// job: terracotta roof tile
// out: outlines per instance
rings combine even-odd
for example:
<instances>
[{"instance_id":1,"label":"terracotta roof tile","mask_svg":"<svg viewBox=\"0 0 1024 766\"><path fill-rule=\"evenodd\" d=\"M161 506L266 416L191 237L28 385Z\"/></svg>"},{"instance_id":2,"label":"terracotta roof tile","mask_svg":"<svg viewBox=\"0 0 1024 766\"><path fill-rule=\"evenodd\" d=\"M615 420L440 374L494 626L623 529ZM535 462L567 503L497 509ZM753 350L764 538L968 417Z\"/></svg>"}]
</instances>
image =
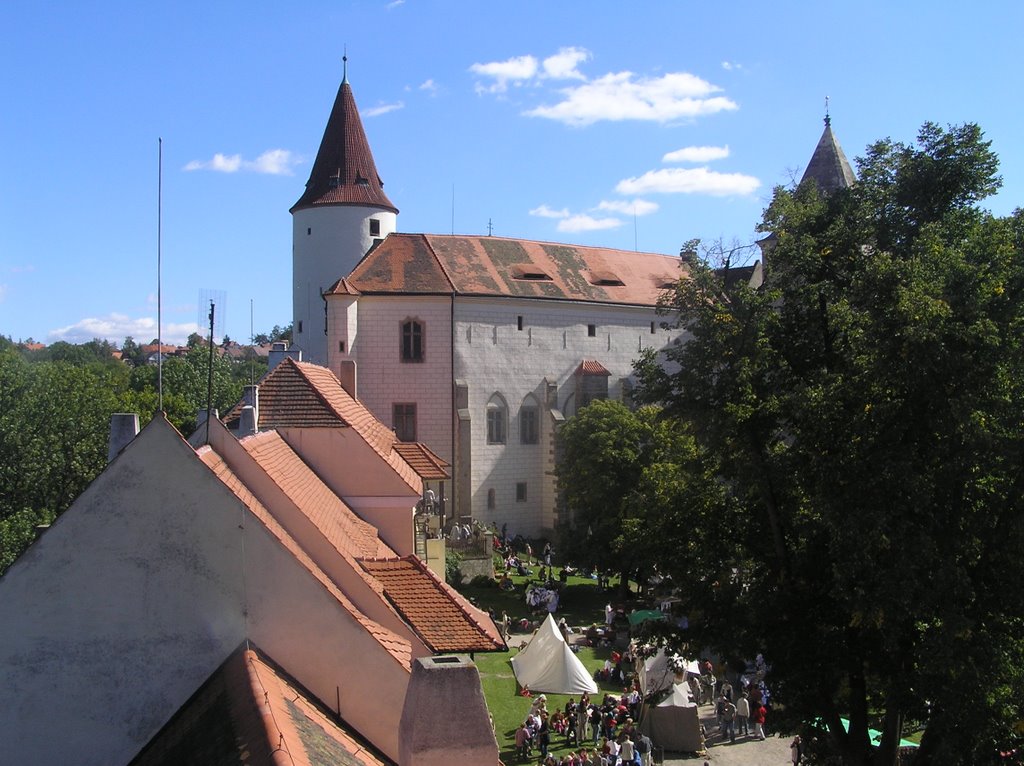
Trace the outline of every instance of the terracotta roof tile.
<instances>
[{"instance_id":1,"label":"terracotta roof tile","mask_svg":"<svg viewBox=\"0 0 1024 766\"><path fill-rule=\"evenodd\" d=\"M383 584L386 596L426 645L434 652L502 651L506 647L492 619L442 581L414 555L403 558L360 560L360 565Z\"/></svg>"},{"instance_id":2,"label":"terracotta roof tile","mask_svg":"<svg viewBox=\"0 0 1024 766\"><path fill-rule=\"evenodd\" d=\"M132 761L132 766L176 766L182 763L290 764L294 766L315 766L329 756L332 763L345 763L354 766L384 766L391 763L332 716L325 713L312 696L256 651L240 648L225 661Z\"/></svg>"},{"instance_id":3,"label":"terracotta roof tile","mask_svg":"<svg viewBox=\"0 0 1024 766\"><path fill-rule=\"evenodd\" d=\"M207 445L196 451L199 457L228 489L232 491L279 542L338 601L340 605L402 665L408 669L411 662L411 646L409 642L364 615L341 591L257 498L214 450ZM359 567L355 566L356 572L361 571Z\"/></svg>"},{"instance_id":4,"label":"terracotta roof tile","mask_svg":"<svg viewBox=\"0 0 1024 766\"><path fill-rule=\"evenodd\" d=\"M291 448L276 431L266 431L241 439L240 444L254 460L289 498L316 526L336 549L353 557L367 557L394 555L393 551L378 537L376 528L359 518L312 470Z\"/></svg>"},{"instance_id":5,"label":"terracotta roof tile","mask_svg":"<svg viewBox=\"0 0 1024 766\"><path fill-rule=\"evenodd\" d=\"M360 205L381 207L397 213L398 211L385 194L357 109L351 87L344 79L338 91L305 191L290 211L323 205Z\"/></svg>"},{"instance_id":6,"label":"terracotta roof tile","mask_svg":"<svg viewBox=\"0 0 1024 766\"><path fill-rule=\"evenodd\" d=\"M574 375L597 376L610 376L611 374L601 363L596 360L588 360L584 359L580 364L575 371Z\"/></svg>"},{"instance_id":7,"label":"terracotta roof tile","mask_svg":"<svg viewBox=\"0 0 1024 766\"><path fill-rule=\"evenodd\" d=\"M365 294L444 294L513 296L647 306L655 306L666 285L674 285L686 272L683 262L675 256L497 237L412 234L390 234L381 244L366 255L348 277L349 286Z\"/></svg>"},{"instance_id":8,"label":"terracotta roof tile","mask_svg":"<svg viewBox=\"0 0 1024 766\"><path fill-rule=\"evenodd\" d=\"M422 483L413 468L394 451L393 447L398 440L391 429L382 423L360 402L345 391L335 375L327 368L286 358L262 379L259 386L259 428L350 427L418 494ZM241 401L225 417L223 422L230 427L236 427L242 408Z\"/></svg>"},{"instance_id":9,"label":"terracotta roof tile","mask_svg":"<svg viewBox=\"0 0 1024 766\"><path fill-rule=\"evenodd\" d=\"M418 442L395 442L393 448L412 468L423 480L443 480L451 478L448 468L451 466L425 445Z\"/></svg>"}]
</instances>

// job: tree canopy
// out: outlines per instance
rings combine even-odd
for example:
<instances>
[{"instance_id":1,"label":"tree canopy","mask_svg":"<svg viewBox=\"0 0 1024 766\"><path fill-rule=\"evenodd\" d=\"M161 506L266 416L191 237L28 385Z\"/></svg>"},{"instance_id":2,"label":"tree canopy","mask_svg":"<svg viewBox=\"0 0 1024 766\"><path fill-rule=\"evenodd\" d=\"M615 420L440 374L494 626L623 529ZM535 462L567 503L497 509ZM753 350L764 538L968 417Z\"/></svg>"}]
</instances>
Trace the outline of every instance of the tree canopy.
<instances>
[{"instance_id":1,"label":"tree canopy","mask_svg":"<svg viewBox=\"0 0 1024 766\"><path fill-rule=\"evenodd\" d=\"M1019 689L1024 678L1024 589L1019 586L1020 551L1024 549L1024 387L1024 214L995 219L977 204L999 186L996 158L976 125L942 128L926 123L913 146L884 139L868 148L855 186L823 196L812 183L776 191L765 216L765 280L761 289L725 284L711 269L697 265L664 302L690 332L688 342L640 360L638 399L662 404L668 416L693 432L704 465L719 481L677 487L673 510L700 562L677 556L664 562L689 588L690 608L700 615L695 634L727 651L763 652L773 661L776 693L794 721L825 720L835 748L847 764L892 763L906 720L927 725L915 763L965 764L992 761L998 748L1013 741L1012 724L1022 719ZM884 731L881 746L873 749L866 734L869 724Z\"/></svg>"}]
</instances>

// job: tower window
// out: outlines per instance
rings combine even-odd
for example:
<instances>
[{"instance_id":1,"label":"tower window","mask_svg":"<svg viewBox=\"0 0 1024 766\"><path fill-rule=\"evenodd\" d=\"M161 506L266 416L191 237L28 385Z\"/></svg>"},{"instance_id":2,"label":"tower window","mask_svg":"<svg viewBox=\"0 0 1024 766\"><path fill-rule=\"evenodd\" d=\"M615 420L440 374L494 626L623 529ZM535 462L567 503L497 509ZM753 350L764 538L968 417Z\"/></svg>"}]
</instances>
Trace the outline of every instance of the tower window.
<instances>
[{"instance_id":1,"label":"tower window","mask_svg":"<svg viewBox=\"0 0 1024 766\"><path fill-rule=\"evenodd\" d=\"M656 332L656 323L652 321L650 324L650 333L653 334Z\"/></svg>"},{"instance_id":2,"label":"tower window","mask_svg":"<svg viewBox=\"0 0 1024 766\"><path fill-rule=\"evenodd\" d=\"M380 219L369 219L369 233L371 237L380 237Z\"/></svg>"},{"instance_id":3,"label":"tower window","mask_svg":"<svg viewBox=\"0 0 1024 766\"><path fill-rule=\"evenodd\" d=\"M487 444L506 444L507 418L508 409L503 398L498 394L494 394L488 402L486 410Z\"/></svg>"},{"instance_id":4,"label":"tower window","mask_svg":"<svg viewBox=\"0 0 1024 766\"><path fill-rule=\"evenodd\" d=\"M517 482L516 485L516 502L527 502L527 482Z\"/></svg>"},{"instance_id":5,"label":"tower window","mask_svg":"<svg viewBox=\"0 0 1024 766\"><path fill-rule=\"evenodd\" d=\"M303 330L303 324L302 319L298 321L297 332L302 334Z\"/></svg>"},{"instance_id":6,"label":"tower window","mask_svg":"<svg viewBox=\"0 0 1024 766\"><path fill-rule=\"evenodd\" d=\"M517 327L518 331L522 331L524 326L523 317L522 315L518 315L517 318Z\"/></svg>"},{"instance_id":7,"label":"tower window","mask_svg":"<svg viewBox=\"0 0 1024 766\"><path fill-rule=\"evenodd\" d=\"M418 321L410 319L401 323L401 337L400 358L403 363L420 363L424 361L424 325Z\"/></svg>"},{"instance_id":8,"label":"tower window","mask_svg":"<svg viewBox=\"0 0 1024 766\"><path fill-rule=\"evenodd\" d=\"M596 337L596 324L588 324L588 337Z\"/></svg>"},{"instance_id":9,"label":"tower window","mask_svg":"<svg viewBox=\"0 0 1024 766\"><path fill-rule=\"evenodd\" d=\"M487 494L487 508L490 510L494 510L496 506L496 502L495 491L493 488L489 488Z\"/></svg>"},{"instance_id":10,"label":"tower window","mask_svg":"<svg viewBox=\"0 0 1024 766\"><path fill-rule=\"evenodd\" d=\"M345 351L345 341L341 340L343 341L339 341L339 352L344 353Z\"/></svg>"},{"instance_id":11,"label":"tower window","mask_svg":"<svg viewBox=\"0 0 1024 766\"><path fill-rule=\"evenodd\" d=\"M311 235L311 227L307 227L307 236Z\"/></svg>"}]
</instances>

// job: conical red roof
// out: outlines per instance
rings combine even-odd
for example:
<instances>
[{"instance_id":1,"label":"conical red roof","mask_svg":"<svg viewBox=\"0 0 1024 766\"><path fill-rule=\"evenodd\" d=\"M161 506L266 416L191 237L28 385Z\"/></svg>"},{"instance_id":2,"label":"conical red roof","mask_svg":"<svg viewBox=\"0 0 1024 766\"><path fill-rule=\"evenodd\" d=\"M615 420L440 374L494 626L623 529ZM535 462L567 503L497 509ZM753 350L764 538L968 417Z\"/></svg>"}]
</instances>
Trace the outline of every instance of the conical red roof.
<instances>
[{"instance_id":1,"label":"conical red roof","mask_svg":"<svg viewBox=\"0 0 1024 766\"><path fill-rule=\"evenodd\" d=\"M357 205L381 207L397 214L397 209L383 192L383 184L378 174L353 96L351 87L346 78L341 83L304 193L292 208L290 212L322 205Z\"/></svg>"}]
</instances>

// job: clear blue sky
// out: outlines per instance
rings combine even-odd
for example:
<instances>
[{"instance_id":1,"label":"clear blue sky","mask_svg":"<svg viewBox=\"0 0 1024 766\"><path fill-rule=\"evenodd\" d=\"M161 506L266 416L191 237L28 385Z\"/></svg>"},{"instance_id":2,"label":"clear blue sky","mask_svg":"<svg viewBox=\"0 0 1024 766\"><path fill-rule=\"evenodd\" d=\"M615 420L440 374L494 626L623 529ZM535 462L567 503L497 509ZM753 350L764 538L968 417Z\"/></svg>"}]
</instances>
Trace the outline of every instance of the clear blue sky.
<instances>
[{"instance_id":1,"label":"clear blue sky","mask_svg":"<svg viewBox=\"0 0 1024 766\"><path fill-rule=\"evenodd\" d=\"M1009 213L1024 200L1020 51L1024 4L1013 1L965 5L960 2L734 3L561 1L469 2L315 0L298 4L251 2L0 3L0 64L4 96L0 132L0 335L46 342L156 337L157 141L163 139L163 338L180 342L197 326L201 291L226 294L226 333L239 340L249 338L251 300L256 333L290 321L291 206L302 192L342 75L341 57L347 45L349 77L386 191L400 211L399 231L485 234L490 220L495 235L675 253L687 238L750 242L773 187L799 177L820 135L826 95L835 132L851 161L877 138L913 141L922 122L979 122L1002 160L1003 191L986 204L998 215Z\"/></svg>"}]
</instances>

